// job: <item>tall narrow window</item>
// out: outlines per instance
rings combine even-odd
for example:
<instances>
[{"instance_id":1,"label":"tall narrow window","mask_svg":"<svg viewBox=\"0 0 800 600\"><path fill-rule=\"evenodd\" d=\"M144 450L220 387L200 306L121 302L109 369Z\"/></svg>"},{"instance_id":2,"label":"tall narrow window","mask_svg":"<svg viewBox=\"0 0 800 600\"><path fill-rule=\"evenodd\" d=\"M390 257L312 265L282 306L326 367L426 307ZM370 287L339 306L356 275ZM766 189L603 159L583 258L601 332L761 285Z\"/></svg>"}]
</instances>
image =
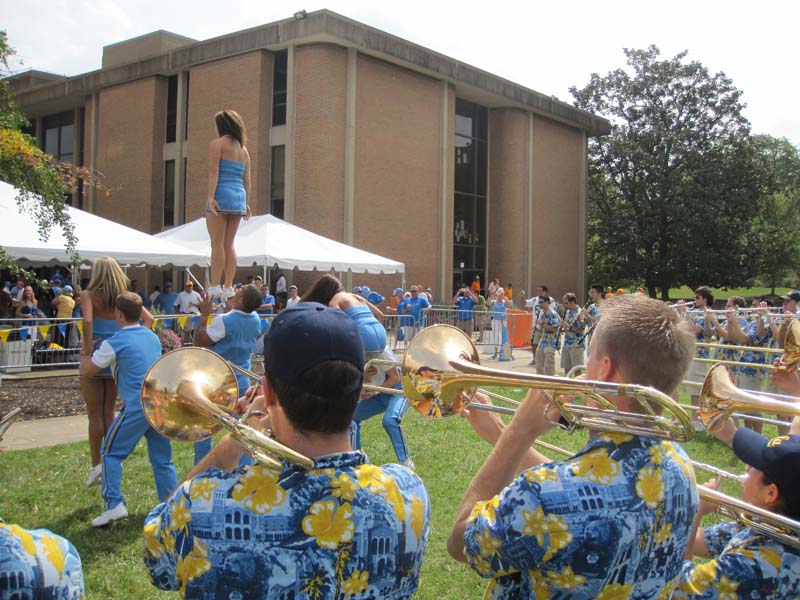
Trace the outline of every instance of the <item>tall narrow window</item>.
<instances>
[{"instance_id":1,"label":"tall narrow window","mask_svg":"<svg viewBox=\"0 0 800 600\"><path fill-rule=\"evenodd\" d=\"M174 213L175 189L175 160L169 160L164 162L164 183L163 206L163 227L170 227L175 224Z\"/></svg>"},{"instance_id":2,"label":"tall narrow window","mask_svg":"<svg viewBox=\"0 0 800 600\"><path fill-rule=\"evenodd\" d=\"M271 159L271 174L270 197L270 214L282 219L284 218L285 178L285 146L272 146Z\"/></svg>"},{"instance_id":3,"label":"tall narrow window","mask_svg":"<svg viewBox=\"0 0 800 600\"><path fill-rule=\"evenodd\" d=\"M74 111L68 111L61 113L45 117L43 125L44 129L44 151L51 155L61 162L66 162L71 163L76 162L74 157L73 144L75 131L74 122Z\"/></svg>"},{"instance_id":4,"label":"tall narrow window","mask_svg":"<svg viewBox=\"0 0 800 600\"><path fill-rule=\"evenodd\" d=\"M485 107L457 98L455 121L454 231L453 236L453 271L454 287L470 283L475 275L480 275L482 280L486 282L487 192L487 176L488 162L487 151L488 129L488 111Z\"/></svg>"},{"instance_id":5,"label":"tall narrow window","mask_svg":"<svg viewBox=\"0 0 800 600\"><path fill-rule=\"evenodd\" d=\"M285 50L274 53L273 90L272 115L272 126L284 125L286 121L287 89L287 76L288 54L288 50Z\"/></svg>"},{"instance_id":6,"label":"tall narrow window","mask_svg":"<svg viewBox=\"0 0 800 600\"><path fill-rule=\"evenodd\" d=\"M166 128L165 143L171 143L176 141L177 133L177 118L178 96L178 75L168 76L167 93Z\"/></svg>"}]
</instances>

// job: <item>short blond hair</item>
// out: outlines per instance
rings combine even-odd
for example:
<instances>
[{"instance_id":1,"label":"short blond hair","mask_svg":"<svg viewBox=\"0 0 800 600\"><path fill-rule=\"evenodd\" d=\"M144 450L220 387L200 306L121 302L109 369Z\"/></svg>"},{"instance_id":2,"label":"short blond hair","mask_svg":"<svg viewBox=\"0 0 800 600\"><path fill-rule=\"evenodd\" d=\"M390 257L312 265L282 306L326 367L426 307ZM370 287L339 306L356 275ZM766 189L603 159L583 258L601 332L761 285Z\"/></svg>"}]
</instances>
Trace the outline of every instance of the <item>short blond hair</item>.
<instances>
[{"instance_id":1,"label":"short blond hair","mask_svg":"<svg viewBox=\"0 0 800 600\"><path fill-rule=\"evenodd\" d=\"M652 387L666 394L672 393L684 377L695 354L695 336L689 324L678 316L677 312L660 301L646 297L625 294L613 298L600 304L600 317L592 343L590 351L598 356L608 356L614 361L630 383Z\"/></svg>"}]
</instances>

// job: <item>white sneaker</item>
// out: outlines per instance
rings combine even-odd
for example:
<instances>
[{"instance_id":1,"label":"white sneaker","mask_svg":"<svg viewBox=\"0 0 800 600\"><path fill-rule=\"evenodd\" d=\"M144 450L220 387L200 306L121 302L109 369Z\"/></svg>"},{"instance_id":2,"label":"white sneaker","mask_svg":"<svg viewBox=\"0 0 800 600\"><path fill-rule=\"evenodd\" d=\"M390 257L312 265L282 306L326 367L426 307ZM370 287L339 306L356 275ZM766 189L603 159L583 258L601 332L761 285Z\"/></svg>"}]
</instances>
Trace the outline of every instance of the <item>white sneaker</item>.
<instances>
[{"instance_id":1,"label":"white sneaker","mask_svg":"<svg viewBox=\"0 0 800 600\"><path fill-rule=\"evenodd\" d=\"M410 458L405 459L401 464L405 467L412 471L416 471L416 468L413 462Z\"/></svg>"},{"instance_id":2,"label":"white sneaker","mask_svg":"<svg viewBox=\"0 0 800 600\"><path fill-rule=\"evenodd\" d=\"M115 521L123 519L128 517L128 512L124 503L120 503L114 507L105 511L98 517L92 520L91 525L97 528L106 526Z\"/></svg>"},{"instance_id":3,"label":"white sneaker","mask_svg":"<svg viewBox=\"0 0 800 600\"><path fill-rule=\"evenodd\" d=\"M91 487L95 485L99 485L101 481L102 469L102 463L92 466L91 468L86 481L86 487Z\"/></svg>"},{"instance_id":4,"label":"white sneaker","mask_svg":"<svg viewBox=\"0 0 800 600\"><path fill-rule=\"evenodd\" d=\"M236 290L232 287L226 287L222 292L222 296L224 300L227 300L231 298L236 294Z\"/></svg>"},{"instance_id":5,"label":"white sneaker","mask_svg":"<svg viewBox=\"0 0 800 600\"><path fill-rule=\"evenodd\" d=\"M216 285L208 288L207 290L208 298L213 300L215 298L221 298L223 295L223 291L221 285Z\"/></svg>"}]
</instances>

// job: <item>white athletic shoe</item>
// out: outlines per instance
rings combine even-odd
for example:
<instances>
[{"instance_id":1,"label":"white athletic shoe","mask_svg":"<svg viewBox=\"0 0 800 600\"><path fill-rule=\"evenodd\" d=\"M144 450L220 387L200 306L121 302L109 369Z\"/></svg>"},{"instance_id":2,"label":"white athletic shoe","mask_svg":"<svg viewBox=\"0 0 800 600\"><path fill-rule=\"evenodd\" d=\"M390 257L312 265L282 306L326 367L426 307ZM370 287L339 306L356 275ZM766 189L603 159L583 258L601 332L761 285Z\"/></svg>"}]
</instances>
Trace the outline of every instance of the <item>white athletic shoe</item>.
<instances>
[{"instance_id":1,"label":"white athletic shoe","mask_svg":"<svg viewBox=\"0 0 800 600\"><path fill-rule=\"evenodd\" d=\"M412 471L416 471L416 468L413 462L410 458L406 458L401 464Z\"/></svg>"},{"instance_id":2,"label":"white athletic shoe","mask_svg":"<svg viewBox=\"0 0 800 600\"><path fill-rule=\"evenodd\" d=\"M221 285L216 285L208 288L207 290L208 298L213 300L215 298L223 298L223 291Z\"/></svg>"},{"instance_id":3,"label":"white athletic shoe","mask_svg":"<svg viewBox=\"0 0 800 600\"><path fill-rule=\"evenodd\" d=\"M222 292L222 296L224 300L227 300L231 298L236 294L236 290L232 287L226 287Z\"/></svg>"},{"instance_id":4,"label":"white athletic shoe","mask_svg":"<svg viewBox=\"0 0 800 600\"><path fill-rule=\"evenodd\" d=\"M95 485L99 485L101 481L102 469L102 463L92 466L91 468L86 481L86 487L91 487Z\"/></svg>"},{"instance_id":5,"label":"white athletic shoe","mask_svg":"<svg viewBox=\"0 0 800 600\"><path fill-rule=\"evenodd\" d=\"M97 528L106 526L115 521L123 519L128 517L128 512L124 503L120 503L114 507L105 511L98 517L92 520L91 525Z\"/></svg>"}]
</instances>

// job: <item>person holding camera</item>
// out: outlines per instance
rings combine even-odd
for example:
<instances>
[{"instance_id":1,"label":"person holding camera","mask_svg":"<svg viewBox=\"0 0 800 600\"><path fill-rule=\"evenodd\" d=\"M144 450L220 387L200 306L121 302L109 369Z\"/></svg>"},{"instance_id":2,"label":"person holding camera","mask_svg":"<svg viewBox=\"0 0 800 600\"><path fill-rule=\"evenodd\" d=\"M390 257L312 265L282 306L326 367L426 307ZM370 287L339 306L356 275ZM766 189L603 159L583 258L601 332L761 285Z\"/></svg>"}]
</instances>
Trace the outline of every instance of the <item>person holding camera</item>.
<instances>
[{"instance_id":1,"label":"person holding camera","mask_svg":"<svg viewBox=\"0 0 800 600\"><path fill-rule=\"evenodd\" d=\"M474 330L474 309L477 302L477 295L468 287L464 286L459 289L453 299L453 303L458 309L456 320L457 327L471 338Z\"/></svg>"}]
</instances>

